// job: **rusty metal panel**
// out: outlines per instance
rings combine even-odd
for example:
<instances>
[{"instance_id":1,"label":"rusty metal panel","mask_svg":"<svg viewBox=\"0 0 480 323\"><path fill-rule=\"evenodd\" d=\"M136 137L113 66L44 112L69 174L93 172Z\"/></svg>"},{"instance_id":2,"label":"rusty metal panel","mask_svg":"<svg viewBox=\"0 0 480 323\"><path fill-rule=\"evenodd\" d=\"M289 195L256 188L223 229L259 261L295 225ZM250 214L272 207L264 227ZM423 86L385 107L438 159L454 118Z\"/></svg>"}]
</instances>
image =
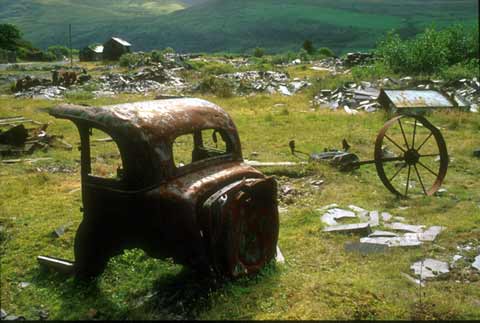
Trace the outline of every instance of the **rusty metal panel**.
<instances>
[{"instance_id":1,"label":"rusty metal panel","mask_svg":"<svg viewBox=\"0 0 480 323\"><path fill-rule=\"evenodd\" d=\"M431 90L382 90L388 98L391 103L397 108L452 108L456 106L447 96L437 91Z\"/></svg>"}]
</instances>

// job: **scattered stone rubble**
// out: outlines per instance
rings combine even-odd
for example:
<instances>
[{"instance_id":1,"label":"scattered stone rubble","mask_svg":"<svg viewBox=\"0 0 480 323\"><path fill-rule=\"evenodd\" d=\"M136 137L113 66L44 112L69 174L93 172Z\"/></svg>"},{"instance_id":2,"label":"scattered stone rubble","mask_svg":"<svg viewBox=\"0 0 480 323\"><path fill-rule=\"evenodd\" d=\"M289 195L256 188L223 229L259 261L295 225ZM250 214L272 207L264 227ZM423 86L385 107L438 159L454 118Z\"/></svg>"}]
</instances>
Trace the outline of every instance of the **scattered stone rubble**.
<instances>
[{"instance_id":1,"label":"scattered stone rubble","mask_svg":"<svg viewBox=\"0 0 480 323\"><path fill-rule=\"evenodd\" d=\"M48 124L43 124L37 121L24 118L25 117L18 117L0 118L0 156L7 156L25 154L30 154L39 149L43 149L45 150L52 146L57 147L61 147L68 150L72 150L72 145L64 141L62 136L52 135L48 134L46 131ZM34 126L29 128L25 127L25 124L34 124Z\"/></svg>"},{"instance_id":2,"label":"scattered stone rubble","mask_svg":"<svg viewBox=\"0 0 480 323\"><path fill-rule=\"evenodd\" d=\"M434 259L428 258L423 260L415 262L410 268L414 273L421 281L429 279L438 278L436 277L442 276L450 272L449 264L447 262L441 261Z\"/></svg>"},{"instance_id":3,"label":"scattered stone rubble","mask_svg":"<svg viewBox=\"0 0 480 323\"><path fill-rule=\"evenodd\" d=\"M372 83L363 81L359 83L351 82L347 82L342 86L334 90L325 89L320 91L313 99L312 104L317 107L324 108L328 108L332 110L343 109L349 114L355 114L359 111L374 112L380 108L380 104L377 101L381 88L415 89L424 90L437 90L445 93L456 101L457 105L461 108L469 108L471 112L478 112L480 103L480 83L477 78L467 79L463 79L453 82L446 82L442 80L415 80L411 77L405 77L398 80L390 78L380 79Z\"/></svg>"},{"instance_id":4,"label":"scattered stone rubble","mask_svg":"<svg viewBox=\"0 0 480 323\"><path fill-rule=\"evenodd\" d=\"M99 96L105 95L105 93L143 93L151 91L173 92L178 93L185 89L186 86L184 80L176 76L176 69L164 69L162 65L158 63L158 65L145 68L133 74L127 74L107 73L99 78L100 84L100 90L93 93Z\"/></svg>"},{"instance_id":5,"label":"scattered stone rubble","mask_svg":"<svg viewBox=\"0 0 480 323\"><path fill-rule=\"evenodd\" d=\"M389 247L414 247L419 246L425 242L432 242L442 232L444 228L439 226L433 226L425 230L423 225L413 225L396 222L392 223L389 221L403 219L398 217L394 217L390 214L385 212L369 211L354 205L349 205L350 211L339 208L337 204L333 204L316 210L324 213L321 217L321 221L329 226L322 231L328 232L359 233L364 236L360 239L360 244L370 244L381 245ZM357 219L363 222L351 224L340 224L336 221L344 218ZM398 232L404 232L404 234L387 231L377 230L372 233L372 228L381 226Z\"/></svg>"},{"instance_id":6,"label":"scattered stone rubble","mask_svg":"<svg viewBox=\"0 0 480 323\"><path fill-rule=\"evenodd\" d=\"M236 93L240 94L254 92L266 92L270 94L279 93L283 95L290 96L299 91L311 85L312 84L308 82L295 77L292 81L287 73L268 71L264 72L260 71L248 71L244 72L240 72L224 74L218 76L219 78L232 81L234 85L234 89Z\"/></svg>"}]
</instances>

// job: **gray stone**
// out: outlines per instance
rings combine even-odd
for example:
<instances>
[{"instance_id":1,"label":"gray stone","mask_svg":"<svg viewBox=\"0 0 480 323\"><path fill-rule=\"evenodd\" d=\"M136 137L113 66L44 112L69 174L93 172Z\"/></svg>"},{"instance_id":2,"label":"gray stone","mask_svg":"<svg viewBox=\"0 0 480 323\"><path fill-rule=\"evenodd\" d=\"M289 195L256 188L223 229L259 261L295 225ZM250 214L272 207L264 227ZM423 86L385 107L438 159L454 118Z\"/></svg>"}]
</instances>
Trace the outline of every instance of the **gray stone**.
<instances>
[{"instance_id":1,"label":"gray stone","mask_svg":"<svg viewBox=\"0 0 480 323\"><path fill-rule=\"evenodd\" d=\"M22 289L27 287L30 286L31 283L27 282L20 282L18 286L19 288L23 288Z\"/></svg>"},{"instance_id":2,"label":"gray stone","mask_svg":"<svg viewBox=\"0 0 480 323\"><path fill-rule=\"evenodd\" d=\"M365 243L377 244L382 245L386 245L389 247L415 247L419 246L423 243L417 239L403 236L404 237L370 237L362 238L361 237L360 242Z\"/></svg>"},{"instance_id":3,"label":"gray stone","mask_svg":"<svg viewBox=\"0 0 480 323\"><path fill-rule=\"evenodd\" d=\"M473 262L472 267L480 271L480 255L478 255L475 259L474 264Z\"/></svg>"},{"instance_id":4,"label":"gray stone","mask_svg":"<svg viewBox=\"0 0 480 323\"><path fill-rule=\"evenodd\" d=\"M458 261L464 257L461 255L454 255L452 259L452 260L451 264L453 265Z\"/></svg>"},{"instance_id":5,"label":"gray stone","mask_svg":"<svg viewBox=\"0 0 480 323\"><path fill-rule=\"evenodd\" d=\"M276 255L275 259L277 263L283 264L285 263L285 259L280 249L277 244L276 251Z\"/></svg>"},{"instance_id":6,"label":"gray stone","mask_svg":"<svg viewBox=\"0 0 480 323\"><path fill-rule=\"evenodd\" d=\"M1 309L0 310L0 319L3 320L8 314L5 310Z\"/></svg>"},{"instance_id":7,"label":"gray stone","mask_svg":"<svg viewBox=\"0 0 480 323\"><path fill-rule=\"evenodd\" d=\"M389 213L387 212L382 212L381 215L383 221L386 222L387 222L391 220L393 216Z\"/></svg>"},{"instance_id":8,"label":"gray stone","mask_svg":"<svg viewBox=\"0 0 480 323\"><path fill-rule=\"evenodd\" d=\"M356 217L355 213L351 212L352 211L345 210L338 208L332 208L327 211L321 218L322 222L323 222L328 225L333 226L339 224L335 221L338 219L347 218L354 218Z\"/></svg>"},{"instance_id":9,"label":"gray stone","mask_svg":"<svg viewBox=\"0 0 480 323\"><path fill-rule=\"evenodd\" d=\"M422 233L418 233L418 238L420 241L424 241L433 242L436 238L444 229L444 227L438 226L432 226Z\"/></svg>"},{"instance_id":10,"label":"gray stone","mask_svg":"<svg viewBox=\"0 0 480 323\"><path fill-rule=\"evenodd\" d=\"M325 232L331 232L348 233L352 233L367 234L371 233L371 229L369 223L358 223L354 224L338 225L328 227L323 230Z\"/></svg>"},{"instance_id":11,"label":"gray stone","mask_svg":"<svg viewBox=\"0 0 480 323\"><path fill-rule=\"evenodd\" d=\"M377 211L371 211L369 214L369 222L371 227L374 227L379 226L379 212Z\"/></svg>"},{"instance_id":12,"label":"gray stone","mask_svg":"<svg viewBox=\"0 0 480 323\"><path fill-rule=\"evenodd\" d=\"M419 276L421 280L435 278L442 275L449 273L449 267L448 263L441 261L433 259L428 258L424 260L416 262L410 267L414 272L416 276Z\"/></svg>"},{"instance_id":13,"label":"gray stone","mask_svg":"<svg viewBox=\"0 0 480 323\"><path fill-rule=\"evenodd\" d=\"M280 85L278 88L278 91L282 94L287 96L291 96L292 94L289 89L285 86L284 85Z\"/></svg>"},{"instance_id":14,"label":"gray stone","mask_svg":"<svg viewBox=\"0 0 480 323\"><path fill-rule=\"evenodd\" d=\"M355 212L359 213L368 212L368 211L360 207L353 205L349 205L348 208Z\"/></svg>"},{"instance_id":15,"label":"gray stone","mask_svg":"<svg viewBox=\"0 0 480 323\"><path fill-rule=\"evenodd\" d=\"M425 226L423 225L411 225L395 222L396 223L386 224L385 223L385 227L389 228L394 230L411 232L416 233L422 233Z\"/></svg>"},{"instance_id":16,"label":"gray stone","mask_svg":"<svg viewBox=\"0 0 480 323\"><path fill-rule=\"evenodd\" d=\"M366 243L356 242L352 242L354 243L349 243L345 244L345 248L344 246L346 252L354 252L362 254L367 254L384 253L388 250L388 246L384 245Z\"/></svg>"},{"instance_id":17,"label":"gray stone","mask_svg":"<svg viewBox=\"0 0 480 323\"><path fill-rule=\"evenodd\" d=\"M399 236L395 233L386 231L383 231L377 230L368 236L372 238L377 237L397 237Z\"/></svg>"}]
</instances>

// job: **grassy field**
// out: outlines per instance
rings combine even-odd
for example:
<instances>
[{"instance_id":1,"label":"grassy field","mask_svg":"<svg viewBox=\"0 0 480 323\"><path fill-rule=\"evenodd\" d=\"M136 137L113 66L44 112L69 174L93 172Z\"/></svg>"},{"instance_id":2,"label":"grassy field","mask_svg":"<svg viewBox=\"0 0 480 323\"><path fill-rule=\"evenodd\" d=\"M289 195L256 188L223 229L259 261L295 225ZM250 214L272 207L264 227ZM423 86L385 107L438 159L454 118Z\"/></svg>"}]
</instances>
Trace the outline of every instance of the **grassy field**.
<instances>
[{"instance_id":1,"label":"grassy field","mask_svg":"<svg viewBox=\"0 0 480 323\"><path fill-rule=\"evenodd\" d=\"M283 198L279 205L287 211L281 213L279 245L286 259L286 264L272 264L255 277L226 282L212 282L168 261L161 261L146 257L142 250L132 250L112 259L103 275L91 284L81 283L41 269L34 258L41 254L73 259L73 242L76 229L81 220L79 152L56 149L35 153L32 157L52 157L51 161L8 165L0 164L1 307L8 312L31 319L38 319L40 311L47 311L50 319L279 319L478 319L480 315L480 275L462 267L454 268L446 278L430 282L422 288L410 283L401 273L409 273L412 262L428 257L449 261L458 252L456 246L470 242L480 245L480 159L472 157L472 149L480 147L480 114L459 112L435 112L428 117L431 122L442 129L452 159L444 185L447 190L442 196L424 197L417 194L406 200L399 200L389 193L378 179L374 166L365 166L350 173L342 173L327 165L310 165L292 169L272 168L264 171L276 177L280 185L292 185L298 193L292 198ZM321 151L327 147L340 147L344 137L363 160L372 158L376 134L388 117L382 112L352 116L340 111L313 110L310 104L311 95L308 91L291 97L261 95L225 98L210 96L202 97L223 107L232 116L239 130L244 156L249 160L254 152L259 161L295 161L288 148L288 141L295 138L299 149L306 151ZM386 211L405 218L411 224L440 225L447 228L434 243L426 243L419 248L398 248L384 254L358 255L344 252L344 243L358 241L359 237L354 235L329 234L322 232L321 213L315 210L332 202L344 206L354 204L369 210ZM14 99L10 96L0 96L0 117L19 115L50 123L48 133L61 135L76 148L80 139L72 123L51 118L44 110L60 102ZM115 98L65 101L94 105L139 101L154 97L122 95ZM65 235L55 238L52 230L62 225L68 225ZM51 173L44 169L63 165L70 173ZM313 76L300 68L290 68L292 76ZM311 180L324 180L319 190L310 185ZM20 282L30 282L29 286L20 288ZM465 261L474 261L471 254Z\"/></svg>"},{"instance_id":2,"label":"grassy field","mask_svg":"<svg viewBox=\"0 0 480 323\"><path fill-rule=\"evenodd\" d=\"M405 1L349 0L261 0L225 0L191 1L192 7L174 0L140 1L73 1L39 0L31 1L5 0L0 6L0 22L16 23L25 33L26 38L43 47L56 44L67 45L68 24L73 23L73 44L77 49L93 42L102 42L113 35L119 35L130 41L137 50L171 47L181 52L246 52L258 46L264 47L271 52L298 50L305 39L311 39L317 47L330 47L339 54L353 50L363 50L373 48L378 38L391 29L398 29L402 36L413 36L432 23L442 26L458 23L477 24L478 3L473 0L409 0Z\"/></svg>"}]
</instances>

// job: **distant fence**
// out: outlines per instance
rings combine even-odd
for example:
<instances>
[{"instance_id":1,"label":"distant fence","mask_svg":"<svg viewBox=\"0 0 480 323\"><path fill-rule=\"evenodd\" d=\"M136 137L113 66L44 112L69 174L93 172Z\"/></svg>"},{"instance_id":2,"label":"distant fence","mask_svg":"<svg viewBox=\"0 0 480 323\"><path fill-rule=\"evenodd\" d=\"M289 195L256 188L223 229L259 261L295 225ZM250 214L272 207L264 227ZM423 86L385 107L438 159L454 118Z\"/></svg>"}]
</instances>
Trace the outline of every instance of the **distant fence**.
<instances>
[{"instance_id":1,"label":"distant fence","mask_svg":"<svg viewBox=\"0 0 480 323\"><path fill-rule=\"evenodd\" d=\"M15 63L16 61L16 52L2 49L0 49L0 63Z\"/></svg>"}]
</instances>

